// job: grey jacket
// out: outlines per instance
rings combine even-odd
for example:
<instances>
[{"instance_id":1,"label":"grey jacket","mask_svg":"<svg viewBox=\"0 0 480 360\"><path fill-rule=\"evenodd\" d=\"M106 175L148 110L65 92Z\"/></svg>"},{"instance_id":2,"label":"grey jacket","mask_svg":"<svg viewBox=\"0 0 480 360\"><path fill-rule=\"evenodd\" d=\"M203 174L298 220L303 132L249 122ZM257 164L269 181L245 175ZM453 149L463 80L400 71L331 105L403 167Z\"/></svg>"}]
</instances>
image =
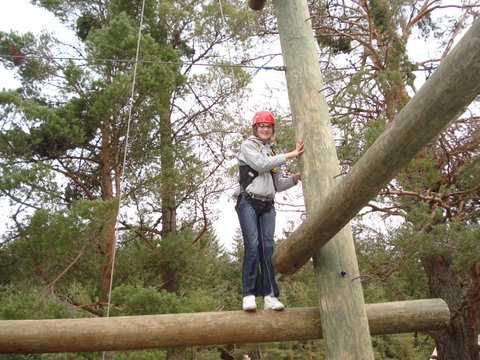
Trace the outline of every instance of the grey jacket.
<instances>
[{"instance_id":1,"label":"grey jacket","mask_svg":"<svg viewBox=\"0 0 480 360\"><path fill-rule=\"evenodd\" d=\"M247 192L258 196L267 197L274 200L276 191L283 191L292 187L297 184L293 176L284 177L280 167L285 164L287 160L285 154L279 154L275 155L269 143L265 142L259 138L251 136L241 144L237 158L239 165L248 165L259 173L253 181L245 190ZM271 169L277 169L272 178ZM234 195L238 196L240 189L237 189Z\"/></svg>"}]
</instances>

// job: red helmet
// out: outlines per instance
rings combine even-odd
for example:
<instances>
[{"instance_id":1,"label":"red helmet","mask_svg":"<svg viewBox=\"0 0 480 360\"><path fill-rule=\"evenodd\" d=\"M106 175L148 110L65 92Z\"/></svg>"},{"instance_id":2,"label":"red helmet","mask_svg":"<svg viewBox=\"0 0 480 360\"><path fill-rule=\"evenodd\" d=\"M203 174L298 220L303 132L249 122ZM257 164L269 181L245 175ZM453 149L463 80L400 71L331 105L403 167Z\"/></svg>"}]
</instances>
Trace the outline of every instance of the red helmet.
<instances>
[{"instance_id":1,"label":"red helmet","mask_svg":"<svg viewBox=\"0 0 480 360\"><path fill-rule=\"evenodd\" d=\"M274 117L271 112L265 111L259 111L254 115L252 126L255 126L256 124L263 123L270 123L273 125L275 125L275 121Z\"/></svg>"}]
</instances>

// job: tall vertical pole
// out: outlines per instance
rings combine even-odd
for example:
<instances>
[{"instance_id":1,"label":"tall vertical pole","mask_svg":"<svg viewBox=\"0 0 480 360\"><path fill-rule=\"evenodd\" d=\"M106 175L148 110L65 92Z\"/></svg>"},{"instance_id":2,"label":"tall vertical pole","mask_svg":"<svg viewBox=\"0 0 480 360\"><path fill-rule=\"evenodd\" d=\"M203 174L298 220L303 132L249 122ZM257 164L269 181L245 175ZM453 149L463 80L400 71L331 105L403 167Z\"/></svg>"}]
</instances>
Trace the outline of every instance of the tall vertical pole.
<instances>
[{"instance_id":1,"label":"tall vertical pole","mask_svg":"<svg viewBox=\"0 0 480 360\"><path fill-rule=\"evenodd\" d=\"M302 181L307 214L314 212L320 207L322 201L335 186L339 172L338 160L325 96L323 91L324 87L311 25L308 20L310 16L306 0L273 0L278 23L281 45L286 73L287 89L297 138L305 141L305 152L301 159ZM325 355L327 359L360 359L365 360L374 358L357 261L351 229L347 225L327 244L314 255L313 259L323 336L325 343Z\"/></svg>"}]
</instances>

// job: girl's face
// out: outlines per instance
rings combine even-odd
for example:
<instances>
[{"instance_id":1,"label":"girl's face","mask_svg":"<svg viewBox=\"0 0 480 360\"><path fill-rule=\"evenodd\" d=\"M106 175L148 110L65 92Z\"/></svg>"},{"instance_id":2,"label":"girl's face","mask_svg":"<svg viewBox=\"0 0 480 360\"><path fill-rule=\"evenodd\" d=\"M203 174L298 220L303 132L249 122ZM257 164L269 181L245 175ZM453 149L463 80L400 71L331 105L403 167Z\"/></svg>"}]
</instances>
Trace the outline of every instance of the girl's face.
<instances>
[{"instance_id":1,"label":"girl's face","mask_svg":"<svg viewBox=\"0 0 480 360\"><path fill-rule=\"evenodd\" d=\"M270 123L260 123L256 125L256 135L261 139L265 141L267 141L271 139L274 133L274 129L272 124Z\"/></svg>"}]
</instances>

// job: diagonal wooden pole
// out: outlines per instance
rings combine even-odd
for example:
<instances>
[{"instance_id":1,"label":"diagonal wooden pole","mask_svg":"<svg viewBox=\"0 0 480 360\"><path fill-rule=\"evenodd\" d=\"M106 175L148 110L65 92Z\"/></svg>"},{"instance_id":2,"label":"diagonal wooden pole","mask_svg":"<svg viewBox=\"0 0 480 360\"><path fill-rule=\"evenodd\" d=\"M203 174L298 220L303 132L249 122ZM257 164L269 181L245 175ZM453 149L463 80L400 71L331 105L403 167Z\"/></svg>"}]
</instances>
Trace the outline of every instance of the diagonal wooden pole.
<instances>
[{"instance_id":1,"label":"diagonal wooden pole","mask_svg":"<svg viewBox=\"0 0 480 360\"><path fill-rule=\"evenodd\" d=\"M305 141L305 152L301 160L302 180L307 216L318 211L327 195L336 185L339 172L338 160L326 101L323 89L324 87L312 28L309 20L310 16L306 0L274 0L284 64L286 68L286 81L291 110L295 126L296 137ZM360 277L352 233L349 226L345 226L323 249L313 254L318 300L325 346L325 358L342 360L353 359L361 359L366 360L374 358Z\"/></svg>"},{"instance_id":2,"label":"diagonal wooden pole","mask_svg":"<svg viewBox=\"0 0 480 360\"><path fill-rule=\"evenodd\" d=\"M458 117L480 92L480 18L478 18L456 46L443 61L435 72L402 110L395 119L333 190L326 187L318 189L318 193L310 192L307 198L316 197L322 203L308 214L308 219L292 233L287 240L277 245L273 258L275 269L284 274L292 274L299 270L316 252L327 244L333 236L345 226L395 175L403 167L450 122ZM321 167L316 168L320 176L325 170ZM330 191L328 196L324 196L326 191ZM305 158L311 155L306 151Z\"/></svg>"}]
</instances>

